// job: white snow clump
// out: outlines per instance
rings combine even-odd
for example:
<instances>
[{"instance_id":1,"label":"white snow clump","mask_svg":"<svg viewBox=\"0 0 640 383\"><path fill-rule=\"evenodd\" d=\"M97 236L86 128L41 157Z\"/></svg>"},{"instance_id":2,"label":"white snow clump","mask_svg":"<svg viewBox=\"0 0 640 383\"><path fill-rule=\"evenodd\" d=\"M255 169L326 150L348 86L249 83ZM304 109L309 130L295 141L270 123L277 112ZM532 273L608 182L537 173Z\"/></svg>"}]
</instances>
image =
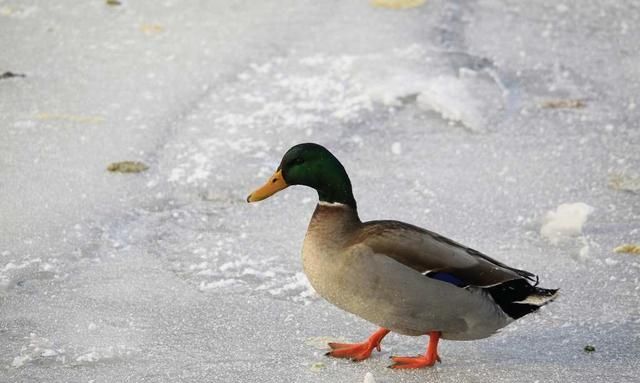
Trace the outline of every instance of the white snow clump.
<instances>
[{"instance_id":1,"label":"white snow clump","mask_svg":"<svg viewBox=\"0 0 640 383\"><path fill-rule=\"evenodd\" d=\"M576 203L568 203L559 205L556 210L552 210L547 212L540 230L540 234L554 244L558 243L564 239L574 237L581 235L583 226L586 222L588 217L595 209L582 201Z\"/></svg>"}]
</instances>

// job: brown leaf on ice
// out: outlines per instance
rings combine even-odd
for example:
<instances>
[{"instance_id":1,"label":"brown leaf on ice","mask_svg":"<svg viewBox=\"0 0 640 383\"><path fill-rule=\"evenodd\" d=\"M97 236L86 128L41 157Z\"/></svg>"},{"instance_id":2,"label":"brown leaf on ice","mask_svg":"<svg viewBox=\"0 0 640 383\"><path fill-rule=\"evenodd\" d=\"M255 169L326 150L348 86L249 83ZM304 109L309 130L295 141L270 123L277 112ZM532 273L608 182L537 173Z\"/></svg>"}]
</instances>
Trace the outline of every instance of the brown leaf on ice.
<instances>
[{"instance_id":1,"label":"brown leaf on ice","mask_svg":"<svg viewBox=\"0 0 640 383\"><path fill-rule=\"evenodd\" d=\"M546 100L541 103L541 108L556 109L574 109L583 108L587 105L583 100L577 99L553 99L549 100Z\"/></svg>"},{"instance_id":2,"label":"brown leaf on ice","mask_svg":"<svg viewBox=\"0 0 640 383\"><path fill-rule=\"evenodd\" d=\"M634 244L624 244L614 248L613 252L619 253L640 254L640 245Z\"/></svg>"},{"instance_id":3,"label":"brown leaf on ice","mask_svg":"<svg viewBox=\"0 0 640 383\"><path fill-rule=\"evenodd\" d=\"M111 172L130 173L138 173L144 171L148 169L147 165L141 162L135 161L122 161L120 162L116 162L112 163L107 166L107 170Z\"/></svg>"},{"instance_id":4,"label":"brown leaf on ice","mask_svg":"<svg viewBox=\"0 0 640 383\"><path fill-rule=\"evenodd\" d=\"M625 191L629 192L636 193L640 192L640 177L636 176L632 176L620 173L616 173L611 175L608 184L610 188L614 190Z\"/></svg>"},{"instance_id":5,"label":"brown leaf on ice","mask_svg":"<svg viewBox=\"0 0 640 383\"><path fill-rule=\"evenodd\" d=\"M424 4L426 0L371 0L371 4L378 7L393 9L405 9L414 8L420 6Z\"/></svg>"}]
</instances>

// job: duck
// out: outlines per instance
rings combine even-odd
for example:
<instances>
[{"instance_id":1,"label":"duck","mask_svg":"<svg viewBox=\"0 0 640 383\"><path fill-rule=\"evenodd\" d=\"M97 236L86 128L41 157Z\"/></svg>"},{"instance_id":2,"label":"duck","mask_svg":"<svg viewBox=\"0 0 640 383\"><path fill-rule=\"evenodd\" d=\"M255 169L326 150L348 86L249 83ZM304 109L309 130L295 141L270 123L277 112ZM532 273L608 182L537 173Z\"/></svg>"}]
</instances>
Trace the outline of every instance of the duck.
<instances>
[{"instance_id":1,"label":"duck","mask_svg":"<svg viewBox=\"0 0 640 383\"><path fill-rule=\"evenodd\" d=\"M480 252L427 229L394 220L361 221L349 178L343 165L327 148L315 143L303 143L291 147L284 155L274 174L247 197L247 203L262 201L292 185L301 185L316 189L318 202L309 223L302 247L302 265L310 284L319 295L334 305L379 327L371 336L359 343L329 343L327 356L361 361L370 357L374 349L380 351L383 338L391 332L404 335L429 337L425 353L418 356L392 356L392 369L413 369L433 366L441 360L437 349L440 339L462 341L487 338L514 321L535 312L556 298L559 290L538 287L539 277L530 272L511 267Z\"/></svg>"}]
</instances>

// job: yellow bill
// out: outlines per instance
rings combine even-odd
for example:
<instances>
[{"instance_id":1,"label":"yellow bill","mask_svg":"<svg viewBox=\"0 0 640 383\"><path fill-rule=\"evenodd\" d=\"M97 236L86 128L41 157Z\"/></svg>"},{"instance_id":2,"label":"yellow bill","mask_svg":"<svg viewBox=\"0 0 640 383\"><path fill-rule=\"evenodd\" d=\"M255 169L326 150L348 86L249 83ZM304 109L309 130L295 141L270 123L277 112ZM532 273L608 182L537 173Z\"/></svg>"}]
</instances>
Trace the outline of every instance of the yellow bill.
<instances>
[{"instance_id":1,"label":"yellow bill","mask_svg":"<svg viewBox=\"0 0 640 383\"><path fill-rule=\"evenodd\" d=\"M280 191L288 187L289 186L285 181L282 175L282 171L278 170L271 176L265 184L251 193L247 198L247 202L254 202L263 200Z\"/></svg>"}]
</instances>

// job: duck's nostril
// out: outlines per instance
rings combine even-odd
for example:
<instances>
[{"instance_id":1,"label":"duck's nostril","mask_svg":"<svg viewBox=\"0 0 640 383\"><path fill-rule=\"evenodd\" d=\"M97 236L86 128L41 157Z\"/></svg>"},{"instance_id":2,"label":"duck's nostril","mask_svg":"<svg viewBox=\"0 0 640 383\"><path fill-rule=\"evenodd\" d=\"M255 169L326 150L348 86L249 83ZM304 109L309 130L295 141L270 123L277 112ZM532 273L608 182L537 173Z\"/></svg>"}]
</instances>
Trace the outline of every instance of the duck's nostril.
<instances>
[{"instance_id":1,"label":"duck's nostril","mask_svg":"<svg viewBox=\"0 0 640 383\"><path fill-rule=\"evenodd\" d=\"M276 183L277 182L277 178L274 178L272 181L272 183Z\"/></svg>"}]
</instances>

